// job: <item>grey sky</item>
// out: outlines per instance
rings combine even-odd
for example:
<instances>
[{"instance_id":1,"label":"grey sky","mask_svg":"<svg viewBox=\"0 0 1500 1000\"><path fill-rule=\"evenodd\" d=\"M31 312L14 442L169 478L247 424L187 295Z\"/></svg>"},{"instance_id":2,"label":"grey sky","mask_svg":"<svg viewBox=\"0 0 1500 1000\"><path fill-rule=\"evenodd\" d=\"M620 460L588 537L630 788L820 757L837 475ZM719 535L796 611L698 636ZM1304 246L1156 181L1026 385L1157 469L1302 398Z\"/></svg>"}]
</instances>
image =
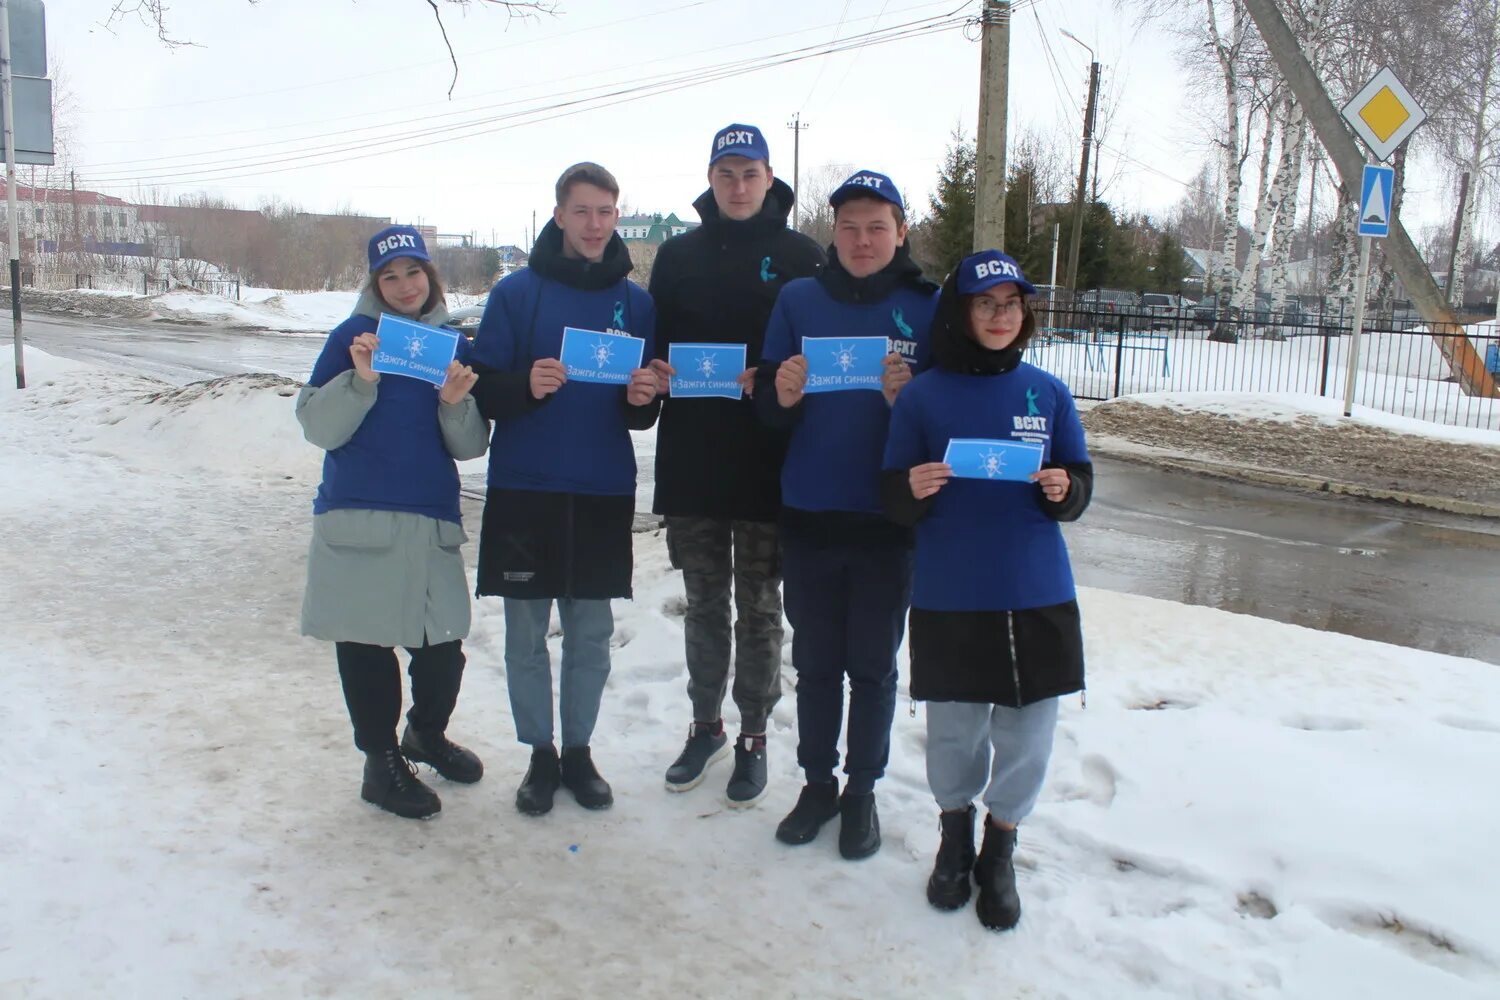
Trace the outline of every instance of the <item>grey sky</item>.
<instances>
[{"instance_id":1,"label":"grey sky","mask_svg":"<svg viewBox=\"0 0 1500 1000\"><path fill-rule=\"evenodd\" d=\"M974 15L978 4L927 0L714 0L564 1L561 17L509 22L496 10L445 11L462 70L451 101L446 98L451 70L430 9L423 0L200 0L172 5L172 32L196 45L167 50L138 22L101 27L110 0L48 0L49 42L77 109L75 146L80 185L134 198L151 189L216 191L249 207L274 194L318 211L340 206L520 243L534 211L545 218L555 177L568 163L593 158L613 170L635 209L692 215L690 203L704 188L708 140L731 120L757 124L768 134L777 175L792 180L792 133L784 126L796 112L812 125L803 135L802 172L835 161L887 171L920 213L954 125L973 130L977 107L979 44L962 27L719 79L706 78L735 64L956 12ZM1119 15L1108 0L1024 0L1015 17L1012 40L1011 127L1056 130L1075 158L1089 55L1058 31L1066 27L1095 49L1118 109L1101 158L1104 195L1119 207L1164 213L1208 152L1187 112L1180 74L1164 37ZM685 73L689 86L609 107L544 107ZM1419 177L1410 207L1437 219L1447 210L1425 194ZM445 126L451 130L428 138L412 133Z\"/></svg>"}]
</instances>

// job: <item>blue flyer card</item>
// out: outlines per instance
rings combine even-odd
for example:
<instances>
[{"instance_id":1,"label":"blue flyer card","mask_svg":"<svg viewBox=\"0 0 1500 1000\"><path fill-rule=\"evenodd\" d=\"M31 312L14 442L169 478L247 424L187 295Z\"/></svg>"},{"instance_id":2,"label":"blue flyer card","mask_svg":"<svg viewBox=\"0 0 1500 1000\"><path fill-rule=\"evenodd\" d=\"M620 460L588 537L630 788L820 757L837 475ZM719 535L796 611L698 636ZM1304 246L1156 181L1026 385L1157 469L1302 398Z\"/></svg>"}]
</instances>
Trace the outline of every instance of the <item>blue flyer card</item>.
<instances>
[{"instance_id":1,"label":"blue flyer card","mask_svg":"<svg viewBox=\"0 0 1500 1000\"><path fill-rule=\"evenodd\" d=\"M1030 476L1041 468L1044 450L1043 445L1031 442L997 439L950 439L943 461L952 467L954 477L959 478L999 481L1030 482Z\"/></svg>"},{"instance_id":2,"label":"blue flyer card","mask_svg":"<svg viewBox=\"0 0 1500 1000\"><path fill-rule=\"evenodd\" d=\"M611 385L628 385L632 370L641 367L645 343L643 339L621 334L564 327L560 361L564 364L568 380Z\"/></svg>"},{"instance_id":3,"label":"blue flyer card","mask_svg":"<svg viewBox=\"0 0 1500 1000\"><path fill-rule=\"evenodd\" d=\"M413 377L441 386L445 380L447 367L454 359L460 334L454 331L431 326L389 314L382 313L375 332L381 345L372 358L372 369L379 373Z\"/></svg>"},{"instance_id":4,"label":"blue flyer card","mask_svg":"<svg viewBox=\"0 0 1500 1000\"><path fill-rule=\"evenodd\" d=\"M668 361L677 373L671 380L670 393L673 398L716 397L739 399L742 395L742 388L736 379L746 368L746 346L742 344L676 343L669 346Z\"/></svg>"},{"instance_id":5,"label":"blue flyer card","mask_svg":"<svg viewBox=\"0 0 1500 1000\"><path fill-rule=\"evenodd\" d=\"M883 336L842 338L808 337L802 338L802 352L807 360L808 372L805 393L813 393L862 389L880 390L884 356L889 352L889 340Z\"/></svg>"}]
</instances>

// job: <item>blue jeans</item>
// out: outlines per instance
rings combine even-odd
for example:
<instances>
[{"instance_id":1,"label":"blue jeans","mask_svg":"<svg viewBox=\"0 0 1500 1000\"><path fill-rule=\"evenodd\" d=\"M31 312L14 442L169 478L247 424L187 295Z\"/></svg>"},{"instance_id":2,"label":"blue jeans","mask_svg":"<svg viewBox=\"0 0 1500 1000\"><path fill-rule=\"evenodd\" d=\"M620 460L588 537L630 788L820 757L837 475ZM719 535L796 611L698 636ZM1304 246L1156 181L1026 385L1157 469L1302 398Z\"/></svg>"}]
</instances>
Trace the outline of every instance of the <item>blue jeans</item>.
<instances>
[{"instance_id":1,"label":"blue jeans","mask_svg":"<svg viewBox=\"0 0 1500 1000\"><path fill-rule=\"evenodd\" d=\"M609 600L581 600L561 598L556 601L563 634L558 697L563 747L583 747L589 744L599 711L603 690L610 671L610 645L614 624ZM553 601L549 599L504 599L506 676L511 710L519 741L534 747L550 744L554 738L553 684L547 637Z\"/></svg>"}]
</instances>

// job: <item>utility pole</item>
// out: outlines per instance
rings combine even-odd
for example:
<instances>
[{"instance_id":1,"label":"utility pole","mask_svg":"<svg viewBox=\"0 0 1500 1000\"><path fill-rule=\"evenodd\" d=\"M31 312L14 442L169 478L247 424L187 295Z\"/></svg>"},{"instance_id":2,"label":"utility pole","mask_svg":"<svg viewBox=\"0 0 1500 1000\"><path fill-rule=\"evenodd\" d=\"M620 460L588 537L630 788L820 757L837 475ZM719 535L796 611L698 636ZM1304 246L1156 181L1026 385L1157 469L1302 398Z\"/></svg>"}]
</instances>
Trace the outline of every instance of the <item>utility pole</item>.
<instances>
[{"instance_id":1,"label":"utility pole","mask_svg":"<svg viewBox=\"0 0 1500 1000\"><path fill-rule=\"evenodd\" d=\"M1245 6L1282 75L1288 83L1347 189L1359 191L1366 157L1350 133L1273 0L1244 0ZM1461 386L1472 395L1500 398L1500 388L1451 311L1400 219L1391 219L1390 234L1384 245L1385 254L1420 314L1433 330L1432 339Z\"/></svg>"},{"instance_id":2,"label":"utility pole","mask_svg":"<svg viewBox=\"0 0 1500 1000\"><path fill-rule=\"evenodd\" d=\"M81 260L82 243L78 201L76 185L76 172L70 169L69 175L70 183L70 193L73 227L75 268ZM77 279L75 270L75 284Z\"/></svg>"},{"instance_id":3,"label":"utility pole","mask_svg":"<svg viewBox=\"0 0 1500 1000\"><path fill-rule=\"evenodd\" d=\"M811 127L809 123L802 123L799 111L786 126L794 132L794 165L793 188L794 192L793 229L801 232L800 221L802 203L800 187L800 132Z\"/></svg>"},{"instance_id":4,"label":"utility pole","mask_svg":"<svg viewBox=\"0 0 1500 1000\"><path fill-rule=\"evenodd\" d=\"M17 216L15 164L16 160L15 125L12 90L12 75L9 12L6 0L0 0L0 106L4 117L3 136L8 208L7 213L10 260L9 265L12 299L14 357L16 386L19 390L26 388L24 370L24 347L22 323L18 222Z\"/></svg>"},{"instance_id":5,"label":"utility pole","mask_svg":"<svg viewBox=\"0 0 1500 1000\"><path fill-rule=\"evenodd\" d=\"M1465 266L1457 261L1461 250L1459 244L1470 186L1470 173L1466 170L1461 176L1460 189L1457 212L1455 220L1450 258L1445 289L1445 298L1451 309L1454 305L1452 295L1456 279L1458 267ZM1461 301L1457 307L1462 308Z\"/></svg>"},{"instance_id":6,"label":"utility pole","mask_svg":"<svg viewBox=\"0 0 1500 1000\"><path fill-rule=\"evenodd\" d=\"M1081 162L1075 197L1075 206L1067 280L1067 286L1075 298L1081 239L1085 209L1085 197L1089 168L1100 68L1099 62L1092 60L1093 52L1090 48L1091 59L1089 88L1084 117Z\"/></svg>"},{"instance_id":7,"label":"utility pole","mask_svg":"<svg viewBox=\"0 0 1500 1000\"><path fill-rule=\"evenodd\" d=\"M986 0L981 16L981 41L980 92L976 143L973 251L1004 247L1007 153L1009 42L1011 15L1011 0Z\"/></svg>"}]
</instances>

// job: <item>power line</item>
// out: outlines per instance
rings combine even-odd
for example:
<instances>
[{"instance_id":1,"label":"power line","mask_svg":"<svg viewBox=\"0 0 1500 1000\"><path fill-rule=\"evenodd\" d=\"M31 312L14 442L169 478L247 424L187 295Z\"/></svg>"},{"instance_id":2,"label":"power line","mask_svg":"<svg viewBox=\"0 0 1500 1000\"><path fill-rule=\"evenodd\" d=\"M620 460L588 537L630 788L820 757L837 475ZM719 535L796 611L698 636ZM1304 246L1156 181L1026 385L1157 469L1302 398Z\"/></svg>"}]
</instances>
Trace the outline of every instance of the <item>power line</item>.
<instances>
[{"instance_id":1,"label":"power line","mask_svg":"<svg viewBox=\"0 0 1500 1000\"><path fill-rule=\"evenodd\" d=\"M332 131L323 130L311 135L302 135L280 140L231 146L210 150L164 156L158 155L119 160L101 161L87 165L87 169L112 174L125 174L137 172L129 169L113 170L108 168L125 168L144 163L182 167L213 165L216 161L203 158L249 150L261 151L259 155L272 155L267 146L288 146L311 140L326 140L339 136L352 136L364 132L388 130L395 139L406 136L405 126L425 125L483 111L523 105L534 98L515 99L393 121L388 117L391 110L406 110L436 106L448 106L448 102L425 102L396 109L385 109L369 114L382 116L386 119L374 125L359 126ZM828 24L739 41L698 51L700 55L735 48L741 48L764 41L774 41L824 29ZM618 69L635 68L636 63L587 74L577 74L524 86L518 89L526 90L550 87L553 83L609 74ZM547 90L548 97L572 95L617 85L610 81L565 91ZM642 77L627 78L625 82L636 83L670 78L683 71L663 72ZM914 11L937 6L946 6L946 0L934 3L921 4L901 10ZM318 124L330 121L347 121L351 116L339 117L295 124ZM134 141L156 143L168 141L155 136ZM188 136L174 138L189 141L213 136ZM518 88L507 88L487 93L512 93ZM244 135L246 130L238 130L218 135ZM259 131L282 129L289 126L279 124ZM745 59L738 63L718 64L714 66L743 65ZM872 33L868 32L857 37L867 37Z\"/></svg>"},{"instance_id":2,"label":"power line","mask_svg":"<svg viewBox=\"0 0 1500 1000\"><path fill-rule=\"evenodd\" d=\"M575 97L540 106L440 127L358 142L311 148L300 153L235 159L182 167L179 173L123 172L92 181L97 186L127 186L140 183L177 184L281 172L348 162L378 147L385 152L406 151L483 135L599 109L822 56L932 34L957 26L964 20L950 14L931 17L844 39L837 43L824 43L724 64L699 67L660 79L652 79L602 94Z\"/></svg>"}]
</instances>

